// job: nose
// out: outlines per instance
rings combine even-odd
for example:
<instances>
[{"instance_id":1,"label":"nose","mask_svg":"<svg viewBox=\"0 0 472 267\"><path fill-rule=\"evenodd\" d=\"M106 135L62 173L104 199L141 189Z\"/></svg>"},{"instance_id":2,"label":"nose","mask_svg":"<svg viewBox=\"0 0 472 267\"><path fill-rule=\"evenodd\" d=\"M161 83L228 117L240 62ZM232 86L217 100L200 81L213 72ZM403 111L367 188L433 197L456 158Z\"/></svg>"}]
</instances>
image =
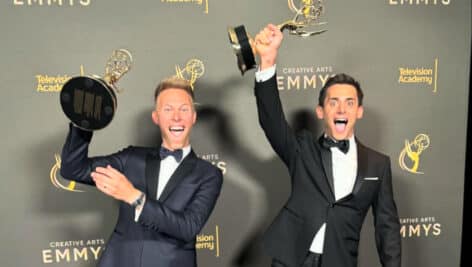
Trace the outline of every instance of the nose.
<instances>
[{"instance_id":1,"label":"nose","mask_svg":"<svg viewBox=\"0 0 472 267\"><path fill-rule=\"evenodd\" d=\"M347 111L346 110L345 104L342 104L338 105L337 113L339 114L343 114Z\"/></svg>"},{"instance_id":2,"label":"nose","mask_svg":"<svg viewBox=\"0 0 472 267\"><path fill-rule=\"evenodd\" d=\"M179 121L181 118L180 111L177 110L173 112L172 120L177 121Z\"/></svg>"}]
</instances>

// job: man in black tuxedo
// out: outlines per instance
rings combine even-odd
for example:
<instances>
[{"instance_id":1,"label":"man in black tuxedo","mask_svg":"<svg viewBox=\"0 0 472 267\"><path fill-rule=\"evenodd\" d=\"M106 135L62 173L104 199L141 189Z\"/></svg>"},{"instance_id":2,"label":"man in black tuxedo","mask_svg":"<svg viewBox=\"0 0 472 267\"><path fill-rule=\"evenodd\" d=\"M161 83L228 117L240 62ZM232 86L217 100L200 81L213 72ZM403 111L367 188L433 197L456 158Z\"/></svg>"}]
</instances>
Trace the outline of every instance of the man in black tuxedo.
<instances>
[{"instance_id":1,"label":"man in black tuxedo","mask_svg":"<svg viewBox=\"0 0 472 267\"><path fill-rule=\"evenodd\" d=\"M131 146L112 155L97 157L88 157L88 147L92 137L92 132L85 131L71 125L62 153L61 175L65 178L96 186L98 190L120 201L119 215L116 226L98 263L99 267L169 267L182 266L189 267L196 266L196 253L195 249L196 237L209 217L214 207L222 186L222 172L207 161L197 158L190 145L190 132L196 120L196 114L193 103L193 90L187 81L176 78L171 78L161 82L155 92L155 109L152 113L152 121L161 128L162 143L158 148L136 147Z\"/></svg>"},{"instance_id":2,"label":"man in black tuxedo","mask_svg":"<svg viewBox=\"0 0 472 267\"><path fill-rule=\"evenodd\" d=\"M265 234L264 243L269 255L273 257L272 266L302 267L352 267L357 266L358 246L362 224L370 207L373 211L377 249L383 267L397 267L401 266L401 249L400 226L393 195L390 162L388 157L365 146L354 136L355 121L363 117L362 92L359 83L346 74L339 74L329 79L320 92L318 105L315 111L318 118L324 121L324 133L319 139L306 131L296 135L286 121L279 97L275 71L276 58L283 36L279 29L270 24L255 37L255 48L260 57L259 69L256 73L255 92L260 123L272 147L286 165L290 174L292 187L290 197Z\"/></svg>"}]
</instances>

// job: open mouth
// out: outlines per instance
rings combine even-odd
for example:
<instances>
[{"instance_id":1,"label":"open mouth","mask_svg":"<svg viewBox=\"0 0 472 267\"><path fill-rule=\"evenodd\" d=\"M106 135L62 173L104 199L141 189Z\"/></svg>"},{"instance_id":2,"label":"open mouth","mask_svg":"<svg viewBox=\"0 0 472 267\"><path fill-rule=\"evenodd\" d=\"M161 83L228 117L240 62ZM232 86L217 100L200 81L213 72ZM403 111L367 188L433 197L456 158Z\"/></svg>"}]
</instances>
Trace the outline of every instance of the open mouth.
<instances>
[{"instance_id":1,"label":"open mouth","mask_svg":"<svg viewBox=\"0 0 472 267\"><path fill-rule=\"evenodd\" d=\"M174 132L180 132L184 131L184 127L182 126L172 126L174 127L169 127L169 131Z\"/></svg>"},{"instance_id":2,"label":"open mouth","mask_svg":"<svg viewBox=\"0 0 472 267\"><path fill-rule=\"evenodd\" d=\"M170 129L169 130L172 135L176 136L180 136L183 132L185 128L182 126L172 126L168 128Z\"/></svg>"},{"instance_id":3,"label":"open mouth","mask_svg":"<svg viewBox=\"0 0 472 267\"><path fill-rule=\"evenodd\" d=\"M347 119L335 119L334 122L336 131L339 132L344 132L345 129L348 121Z\"/></svg>"}]
</instances>

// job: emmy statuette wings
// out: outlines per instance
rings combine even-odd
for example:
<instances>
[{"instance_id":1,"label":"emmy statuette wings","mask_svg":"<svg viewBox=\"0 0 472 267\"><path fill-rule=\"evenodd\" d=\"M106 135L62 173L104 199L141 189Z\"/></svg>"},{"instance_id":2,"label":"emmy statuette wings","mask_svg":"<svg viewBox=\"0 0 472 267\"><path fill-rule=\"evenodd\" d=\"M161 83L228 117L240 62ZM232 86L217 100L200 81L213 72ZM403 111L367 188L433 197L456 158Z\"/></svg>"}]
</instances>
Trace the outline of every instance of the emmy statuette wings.
<instances>
[{"instance_id":1,"label":"emmy statuette wings","mask_svg":"<svg viewBox=\"0 0 472 267\"><path fill-rule=\"evenodd\" d=\"M324 7L322 4L322 0L300 0L300 7L297 7L293 2L293 0L287 0L289 9L295 13L294 17L276 26L282 31L287 30L289 34L301 37L306 37L320 34L328 30L325 29L320 29L320 26L326 25L326 22L320 22L320 18L324 12ZM228 33L231 45L236 56L238 66L242 75L248 70L256 67L254 52L252 45L252 39L246 32L245 26L241 25L236 27L228 27Z\"/></svg>"}]
</instances>

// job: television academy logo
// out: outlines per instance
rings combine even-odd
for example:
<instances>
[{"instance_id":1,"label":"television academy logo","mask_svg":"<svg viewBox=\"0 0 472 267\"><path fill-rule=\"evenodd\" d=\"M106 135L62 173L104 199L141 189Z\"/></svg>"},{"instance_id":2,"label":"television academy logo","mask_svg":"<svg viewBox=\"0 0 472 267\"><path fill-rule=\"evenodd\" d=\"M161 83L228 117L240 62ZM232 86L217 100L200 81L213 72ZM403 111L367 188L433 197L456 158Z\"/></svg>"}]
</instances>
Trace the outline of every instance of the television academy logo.
<instances>
[{"instance_id":1,"label":"television academy logo","mask_svg":"<svg viewBox=\"0 0 472 267\"><path fill-rule=\"evenodd\" d=\"M196 236L196 243L195 248L198 250L203 250L214 251L215 255L215 257L220 257L220 249L219 230L219 226L215 224L215 232L213 233L202 233Z\"/></svg>"},{"instance_id":2,"label":"television academy logo","mask_svg":"<svg viewBox=\"0 0 472 267\"><path fill-rule=\"evenodd\" d=\"M37 74L36 76L35 74L36 82L37 82L36 89L37 92L46 93L56 93L61 91L63 86L68 80L72 78L71 76L67 75L53 75L41 74ZM82 64L80 67L80 76L84 76L84 68Z\"/></svg>"},{"instance_id":3,"label":"television academy logo","mask_svg":"<svg viewBox=\"0 0 472 267\"><path fill-rule=\"evenodd\" d=\"M398 68L399 74L398 83L403 84L413 84L417 85L424 84L431 86L433 94L437 92L438 70L438 58L435 58L433 66L427 67L422 66L418 67L419 66L413 67L407 67L403 66Z\"/></svg>"}]
</instances>

